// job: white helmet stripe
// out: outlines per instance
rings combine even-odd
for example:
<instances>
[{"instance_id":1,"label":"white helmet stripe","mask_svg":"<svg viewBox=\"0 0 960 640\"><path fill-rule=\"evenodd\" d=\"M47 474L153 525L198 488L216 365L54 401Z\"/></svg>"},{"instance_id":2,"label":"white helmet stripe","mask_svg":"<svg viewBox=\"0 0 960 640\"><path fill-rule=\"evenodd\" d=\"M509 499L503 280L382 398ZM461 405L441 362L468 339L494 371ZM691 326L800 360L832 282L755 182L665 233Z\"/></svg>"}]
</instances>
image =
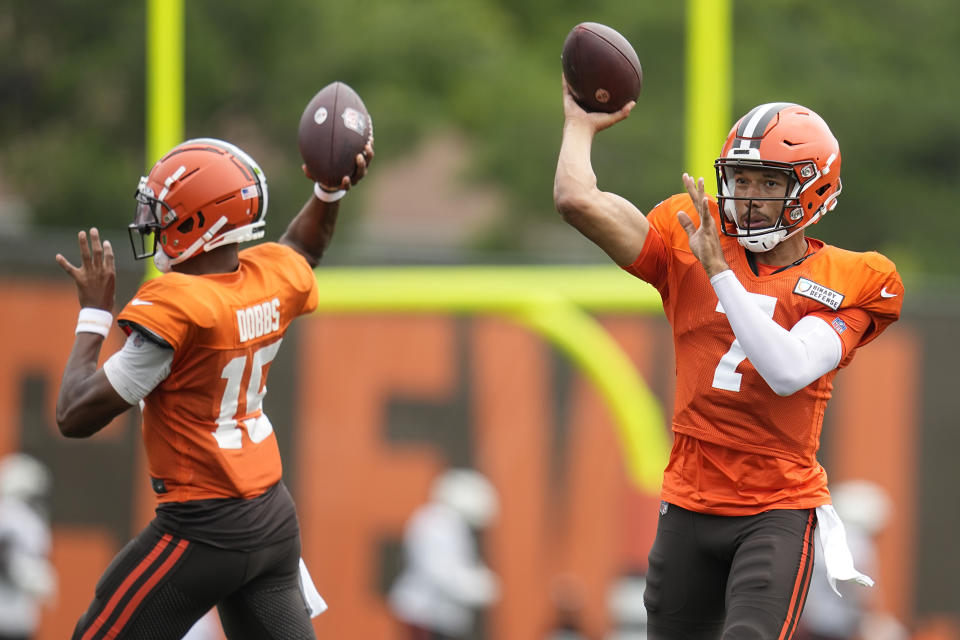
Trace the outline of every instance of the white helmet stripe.
<instances>
[{"instance_id":1,"label":"white helmet stripe","mask_svg":"<svg viewBox=\"0 0 960 640\"><path fill-rule=\"evenodd\" d=\"M749 112L742 120L736 135L736 148L744 149L751 148L758 148L765 130L769 123L777 113L784 108L793 105L793 103L779 102L759 105Z\"/></svg>"}]
</instances>

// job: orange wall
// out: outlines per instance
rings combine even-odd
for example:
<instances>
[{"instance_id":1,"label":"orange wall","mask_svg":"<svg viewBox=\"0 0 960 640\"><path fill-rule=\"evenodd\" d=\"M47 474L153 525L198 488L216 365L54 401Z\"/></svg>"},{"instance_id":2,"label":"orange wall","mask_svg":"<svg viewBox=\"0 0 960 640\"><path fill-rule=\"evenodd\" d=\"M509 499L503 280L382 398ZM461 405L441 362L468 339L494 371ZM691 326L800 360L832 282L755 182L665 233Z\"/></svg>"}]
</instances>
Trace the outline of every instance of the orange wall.
<instances>
[{"instance_id":1,"label":"orange wall","mask_svg":"<svg viewBox=\"0 0 960 640\"><path fill-rule=\"evenodd\" d=\"M914 585L913 571L918 497L917 474L919 397L920 375L920 345L910 329L893 326L882 336L858 353L847 371L841 371L836 379L836 396L829 409L833 427L822 435L822 441L829 442L831 458L828 468L831 483L852 479L864 479L875 483L887 492L895 506L888 525L877 539L880 575L874 577L881 608L896 615L900 621L911 622Z\"/></svg>"},{"instance_id":2,"label":"orange wall","mask_svg":"<svg viewBox=\"0 0 960 640\"><path fill-rule=\"evenodd\" d=\"M385 405L398 396L436 402L451 398L460 386L467 389L471 409L463 424L449 424L472 440L475 466L490 478L501 495L501 516L486 538L486 557L503 581L503 597L490 616L490 636L507 640L540 637L553 619L551 597L558 584L575 589L585 597L584 623L597 634L606 624L606 587L619 572L636 567L653 537L657 500L628 488L611 423L596 395L578 379L561 405L569 414L569 439L558 474L548 469L554 406L551 351L530 333L497 319L479 319L469 324L463 354L456 351L455 323L444 316L323 318L311 322L301 337L299 385L308 392L300 394L298 453L311 462L300 466L298 503L304 535L304 556L332 609L316 622L322 635L392 638L397 630L373 584L376 543L385 538L400 539L406 518L427 496L431 479L446 464L442 452L428 445L392 445L383 438ZM617 327L626 345L642 356L645 337L635 323ZM649 515L628 517L624 504L643 507ZM469 360L458 380L458 357Z\"/></svg>"},{"instance_id":3,"label":"orange wall","mask_svg":"<svg viewBox=\"0 0 960 640\"><path fill-rule=\"evenodd\" d=\"M427 406L449 406L449 424L432 425L466 442L472 464L491 478L501 495L501 517L483 538L485 557L503 580L503 598L486 617L488 635L499 640L528 640L541 636L553 619L557 593L574 594L583 603L582 621L593 638L607 628L606 590L618 573L643 568L656 523L658 498L628 487L609 416L591 387L540 339L508 322L493 318L369 315L303 319L285 348L295 361L293 378L270 377L271 389L295 385L294 425L276 425L278 437L293 443L291 488L299 506L305 559L331 610L314 622L320 637L398 638L379 585L381 545L400 538L406 517L426 498L432 477L448 463L446 450L430 440L397 440L389 437L390 408L396 400ZM54 393L71 344L77 307L73 286L0 281L0 296L17 302L20 313L0 314L0 329L8 342L0 370L0 440L0 453L16 449L24 440L21 383L27 373L47 379L41 419L52 442L67 448L70 470L56 467L54 557L61 583L61 595L44 620L41 640L65 637L89 602L96 579L119 547L151 517L153 507L140 450L130 423L119 421L87 443L61 443L53 424ZM910 507L915 498L913 454L916 450L917 390L921 364L917 340L907 327L895 327L858 355L849 369L840 373L824 436L831 453L831 478L867 477L878 481L892 493L900 515L881 541L884 565L879 580L885 603L908 620L916 532ZM660 320L619 317L605 321L660 397L671 403L673 369L669 334ZM81 497L70 492L83 485L84 459L107 446L118 447L116 486L134 484L129 501L107 494L92 497L124 515L126 527L86 521L67 508ZM115 331L106 353L120 345Z\"/></svg>"}]
</instances>

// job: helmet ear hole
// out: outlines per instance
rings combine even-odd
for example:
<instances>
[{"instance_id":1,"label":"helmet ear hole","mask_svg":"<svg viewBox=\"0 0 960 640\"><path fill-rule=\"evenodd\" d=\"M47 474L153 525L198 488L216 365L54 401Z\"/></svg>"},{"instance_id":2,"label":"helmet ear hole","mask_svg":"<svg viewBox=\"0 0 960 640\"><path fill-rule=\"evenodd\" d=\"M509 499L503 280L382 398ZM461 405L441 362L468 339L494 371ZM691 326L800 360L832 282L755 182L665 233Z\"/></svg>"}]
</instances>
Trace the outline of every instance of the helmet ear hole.
<instances>
[{"instance_id":1,"label":"helmet ear hole","mask_svg":"<svg viewBox=\"0 0 960 640\"><path fill-rule=\"evenodd\" d=\"M191 217L184 221L179 225L177 227L177 231L184 234L188 233L192 231L194 226L194 219Z\"/></svg>"}]
</instances>

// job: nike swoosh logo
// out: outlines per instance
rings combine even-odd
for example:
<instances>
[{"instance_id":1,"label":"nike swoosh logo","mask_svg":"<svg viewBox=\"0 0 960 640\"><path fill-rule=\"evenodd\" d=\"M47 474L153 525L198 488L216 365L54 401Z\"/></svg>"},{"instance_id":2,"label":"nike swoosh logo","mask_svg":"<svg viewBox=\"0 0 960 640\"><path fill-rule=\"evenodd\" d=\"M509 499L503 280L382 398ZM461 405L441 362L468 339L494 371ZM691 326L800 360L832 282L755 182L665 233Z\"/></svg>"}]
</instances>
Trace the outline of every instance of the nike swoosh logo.
<instances>
[{"instance_id":1,"label":"nike swoosh logo","mask_svg":"<svg viewBox=\"0 0 960 640\"><path fill-rule=\"evenodd\" d=\"M135 298L130 301L130 305L133 306L149 305L153 305L153 302L142 300L138 298Z\"/></svg>"},{"instance_id":2,"label":"nike swoosh logo","mask_svg":"<svg viewBox=\"0 0 960 640\"><path fill-rule=\"evenodd\" d=\"M881 289L880 293L881 297L886 298L892 298L897 296L899 294L893 293L891 293L887 291L885 286Z\"/></svg>"}]
</instances>

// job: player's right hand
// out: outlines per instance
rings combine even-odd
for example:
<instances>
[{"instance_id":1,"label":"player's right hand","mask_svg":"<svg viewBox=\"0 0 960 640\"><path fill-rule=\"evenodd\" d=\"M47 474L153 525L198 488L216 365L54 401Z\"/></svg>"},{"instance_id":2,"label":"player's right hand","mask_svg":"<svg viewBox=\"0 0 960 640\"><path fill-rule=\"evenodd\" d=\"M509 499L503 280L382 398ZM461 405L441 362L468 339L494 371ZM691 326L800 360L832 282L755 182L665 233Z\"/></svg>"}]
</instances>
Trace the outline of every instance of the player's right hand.
<instances>
[{"instance_id":1,"label":"player's right hand","mask_svg":"<svg viewBox=\"0 0 960 640\"><path fill-rule=\"evenodd\" d=\"M344 176L338 188L344 190L348 190L359 182L367 173L374 156L373 139L371 138L365 145L362 153L356 155L356 169L353 179L349 176ZM305 176L313 182L318 182L318 179L309 169L306 164L302 164L301 168Z\"/></svg>"},{"instance_id":2,"label":"player's right hand","mask_svg":"<svg viewBox=\"0 0 960 640\"><path fill-rule=\"evenodd\" d=\"M607 128L618 122L627 118L637 101L631 101L618 111L610 113L602 112L589 112L583 109L575 100L570 92L566 79L561 74L564 112L564 116L567 121L575 120L589 123L595 133Z\"/></svg>"},{"instance_id":3,"label":"player's right hand","mask_svg":"<svg viewBox=\"0 0 960 640\"><path fill-rule=\"evenodd\" d=\"M89 245L86 232L82 231L78 232L78 240L81 256L81 263L79 267L73 265L61 254L56 254L56 261L64 271L74 279L81 307L85 308L89 307L102 309L112 312L115 300L116 273L114 255L111 243L107 240L101 241L98 229L92 227L89 232Z\"/></svg>"}]
</instances>

